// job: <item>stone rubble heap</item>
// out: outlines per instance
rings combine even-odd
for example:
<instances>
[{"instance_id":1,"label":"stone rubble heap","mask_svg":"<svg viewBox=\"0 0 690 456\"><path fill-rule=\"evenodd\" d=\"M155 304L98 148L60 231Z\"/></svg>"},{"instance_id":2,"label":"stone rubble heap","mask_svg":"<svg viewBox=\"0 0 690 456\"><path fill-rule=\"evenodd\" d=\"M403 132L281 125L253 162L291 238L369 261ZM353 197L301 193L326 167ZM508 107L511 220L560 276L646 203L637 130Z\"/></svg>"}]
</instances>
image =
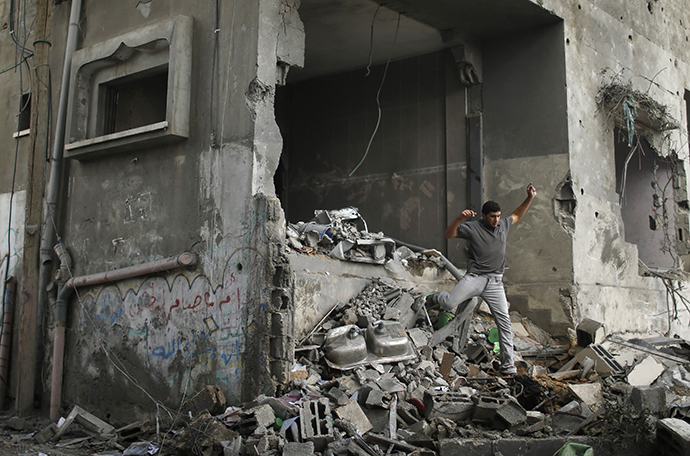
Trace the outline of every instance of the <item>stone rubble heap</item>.
<instances>
[{"instance_id":1,"label":"stone rubble heap","mask_svg":"<svg viewBox=\"0 0 690 456\"><path fill-rule=\"evenodd\" d=\"M572 344L560 343L514 312L512 316L519 375L502 378L497 372L497 359L490 331L494 325L487 308L479 308L463 341L457 333L433 347L428 344L439 320L439 312L425 308L423 296L376 280L349 302L340 307L296 349L297 361L289 382L277 397L261 396L239 407L228 406L219 387L209 386L184 404L171 428L175 432L155 433L156 426L148 422L133 423L118 430L77 407L70 416L72 426L89 427L87 433L110 449L92 454L105 455L160 454L217 456L244 455L437 455L551 454L595 447L598 454L646 454L652 444L669 455L687 454L690 447L690 378L688 345L680 339L656 338L621 340L606 335L605 327L587 319L573 333ZM322 344L329 331L349 324L366 327L385 317L403 324L416 352L414 359L387 363L372 362L349 370L328 365ZM70 430L51 424L33 437L44 442L68 439Z\"/></svg>"}]
</instances>

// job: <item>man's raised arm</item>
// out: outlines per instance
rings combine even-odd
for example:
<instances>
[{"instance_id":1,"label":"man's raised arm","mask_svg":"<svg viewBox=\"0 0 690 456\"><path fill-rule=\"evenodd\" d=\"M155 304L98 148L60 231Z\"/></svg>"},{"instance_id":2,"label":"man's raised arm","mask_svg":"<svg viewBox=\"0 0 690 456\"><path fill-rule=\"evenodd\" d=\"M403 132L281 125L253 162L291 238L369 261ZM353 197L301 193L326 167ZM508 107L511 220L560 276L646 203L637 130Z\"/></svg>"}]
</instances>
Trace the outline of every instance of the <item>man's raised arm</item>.
<instances>
[{"instance_id":1,"label":"man's raised arm","mask_svg":"<svg viewBox=\"0 0 690 456\"><path fill-rule=\"evenodd\" d=\"M446 239L451 239L457 237L457 230L458 226L468 218L476 216L476 214L473 210L466 209L455 219L450 224L445 231L444 235Z\"/></svg>"},{"instance_id":2,"label":"man's raised arm","mask_svg":"<svg viewBox=\"0 0 690 456\"><path fill-rule=\"evenodd\" d=\"M531 182L527 187L527 197L519 207L515 209L511 215L513 219L513 224L517 223L525 214L530 206L531 202L535 197L537 192L535 188Z\"/></svg>"}]
</instances>

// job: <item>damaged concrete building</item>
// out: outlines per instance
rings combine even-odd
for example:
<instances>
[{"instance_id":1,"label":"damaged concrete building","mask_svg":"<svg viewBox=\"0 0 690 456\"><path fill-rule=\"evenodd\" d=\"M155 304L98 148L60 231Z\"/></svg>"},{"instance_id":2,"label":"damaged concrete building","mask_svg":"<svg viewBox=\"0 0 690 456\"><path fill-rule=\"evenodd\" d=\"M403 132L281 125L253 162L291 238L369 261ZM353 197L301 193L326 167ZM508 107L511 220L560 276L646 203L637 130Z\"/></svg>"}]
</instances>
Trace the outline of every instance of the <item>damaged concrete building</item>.
<instances>
[{"instance_id":1,"label":"damaged concrete building","mask_svg":"<svg viewBox=\"0 0 690 456\"><path fill-rule=\"evenodd\" d=\"M689 6L680 0L623 1L619 0L461 0L301 0L213 1L1 0L3 17L1 93L3 106L0 182L1 272L8 284L4 297L8 347L11 354L2 379L5 404L25 414L38 406L55 416L75 404L112 418L155 415L157 403L173 406L206 385L218 385L232 403L241 403L261 394L274 394L294 366L294 345L337 303L353 298L372 277L383 276L430 291L453 285L438 271L394 273L380 265L356 264L287 250L287 222L310 221L317 210L357 207L369 232L440 252L462 270L466 259L462 243L442 237L445 227L464 208L478 209L485 199L499 200L507 214L524 199L524 187L532 181L539 193L525 219L510 235L505 282L511 307L557 337L587 318L604 323L608 331L690 336L685 258L690 250L690 209L686 176L690 103Z\"/></svg>"}]
</instances>

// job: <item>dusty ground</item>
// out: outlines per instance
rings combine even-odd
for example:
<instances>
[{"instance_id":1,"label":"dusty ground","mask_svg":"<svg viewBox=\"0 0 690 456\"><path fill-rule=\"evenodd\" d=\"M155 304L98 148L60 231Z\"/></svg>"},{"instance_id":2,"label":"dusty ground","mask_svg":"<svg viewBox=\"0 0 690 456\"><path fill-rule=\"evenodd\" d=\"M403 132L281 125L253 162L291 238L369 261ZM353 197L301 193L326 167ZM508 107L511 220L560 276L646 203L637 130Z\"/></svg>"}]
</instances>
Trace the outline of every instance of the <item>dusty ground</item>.
<instances>
[{"instance_id":1,"label":"dusty ground","mask_svg":"<svg viewBox=\"0 0 690 456\"><path fill-rule=\"evenodd\" d=\"M49 456L89 456L102 453L104 456L117 449L106 442L96 441L94 439L82 440L86 435L75 426L75 430L71 435L67 435L57 444L49 442L44 444L37 443L33 436L50 424L50 420L39 417L32 417L20 418L9 416L0 416L0 456L14 456L23 455L40 456L41 454Z\"/></svg>"}]
</instances>

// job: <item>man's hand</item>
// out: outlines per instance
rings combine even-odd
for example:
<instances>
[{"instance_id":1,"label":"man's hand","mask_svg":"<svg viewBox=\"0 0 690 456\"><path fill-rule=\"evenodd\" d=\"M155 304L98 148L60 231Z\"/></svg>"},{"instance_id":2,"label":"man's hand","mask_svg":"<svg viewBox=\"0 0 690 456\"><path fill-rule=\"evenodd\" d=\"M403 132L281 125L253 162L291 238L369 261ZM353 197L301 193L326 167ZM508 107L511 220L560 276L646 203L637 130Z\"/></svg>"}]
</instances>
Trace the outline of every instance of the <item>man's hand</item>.
<instances>
[{"instance_id":1,"label":"man's hand","mask_svg":"<svg viewBox=\"0 0 690 456\"><path fill-rule=\"evenodd\" d=\"M447 228L444 235L447 239L451 239L457 237L457 230L458 226L468 218L476 216L476 214L473 210L466 209L457 217L451 223Z\"/></svg>"},{"instance_id":2,"label":"man's hand","mask_svg":"<svg viewBox=\"0 0 690 456\"><path fill-rule=\"evenodd\" d=\"M511 215L514 224L518 223L526 213L532 201L536 196L537 192L536 189L532 183L529 183L526 190L527 194L526 198L523 202Z\"/></svg>"}]
</instances>

